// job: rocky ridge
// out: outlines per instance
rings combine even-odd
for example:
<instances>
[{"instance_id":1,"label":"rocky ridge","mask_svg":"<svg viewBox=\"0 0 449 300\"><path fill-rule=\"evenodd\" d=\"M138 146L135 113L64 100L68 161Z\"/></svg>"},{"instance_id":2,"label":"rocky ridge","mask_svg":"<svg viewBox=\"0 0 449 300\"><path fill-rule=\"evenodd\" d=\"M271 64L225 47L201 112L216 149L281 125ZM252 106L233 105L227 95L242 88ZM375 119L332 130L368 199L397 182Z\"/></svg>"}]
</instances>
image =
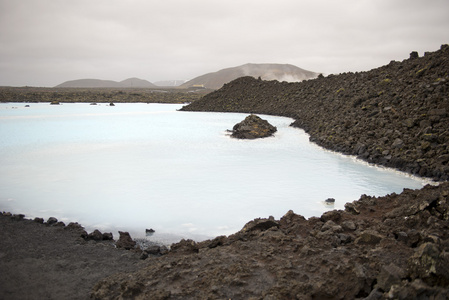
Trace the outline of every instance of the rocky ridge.
<instances>
[{"instance_id":1,"label":"rocky ridge","mask_svg":"<svg viewBox=\"0 0 449 300\"><path fill-rule=\"evenodd\" d=\"M401 62L392 61L387 65L367 72L347 73L319 78L298 83L259 80L251 77L242 77L224 85L222 89L213 92L181 109L185 111L211 111L253 113L284 116L294 118L293 126L303 128L310 136L310 140L328 149L356 156L369 162L394 168L414 174L439 180L449 180L449 45L443 45L439 51L426 53L422 58L415 52L410 53L410 58Z\"/></svg>"}]
</instances>

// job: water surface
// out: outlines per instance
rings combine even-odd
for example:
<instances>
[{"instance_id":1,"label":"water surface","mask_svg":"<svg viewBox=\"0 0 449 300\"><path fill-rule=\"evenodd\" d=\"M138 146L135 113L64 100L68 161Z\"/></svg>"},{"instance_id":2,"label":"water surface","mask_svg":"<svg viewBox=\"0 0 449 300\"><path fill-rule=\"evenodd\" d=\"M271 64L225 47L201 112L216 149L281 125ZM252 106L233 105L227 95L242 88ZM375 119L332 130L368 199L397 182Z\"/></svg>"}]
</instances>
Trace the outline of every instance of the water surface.
<instances>
[{"instance_id":1,"label":"water surface","mask_svg":"<svg viewBox=\"0 0 449 300\"><path fill-rule=\"evenodd\" d=\"M359 199L361 194L380 196L394 192L399 193L405 188L421 188L426 182L392 170L370 166L353 158L324 150L310 142L304 131L289 126L293 119L270 116L261 116L279 129L274 137L256 140L239 140L230 138L226 131L245 118L247 114L187 112L177 111L182 105L164 104L118 104L114 107L81 103L52 106L47 103L31 104L29 108L22 103L2 103L0 110L0 210L26 214L28 218L53 216L65 222L78 221L90 231L96 228L116 234L117 230L128 231L135 237L144 237L146 227L157 231L150 239L171 242L183 238L202 239L237 232L247 222L255 218L273 216L280 219L289 209L306 217L317 216L330 209L344 209L344 203ZM323 201L330 197L337 199L334 207L326 206Z\"/></svg>"}]
</instances>

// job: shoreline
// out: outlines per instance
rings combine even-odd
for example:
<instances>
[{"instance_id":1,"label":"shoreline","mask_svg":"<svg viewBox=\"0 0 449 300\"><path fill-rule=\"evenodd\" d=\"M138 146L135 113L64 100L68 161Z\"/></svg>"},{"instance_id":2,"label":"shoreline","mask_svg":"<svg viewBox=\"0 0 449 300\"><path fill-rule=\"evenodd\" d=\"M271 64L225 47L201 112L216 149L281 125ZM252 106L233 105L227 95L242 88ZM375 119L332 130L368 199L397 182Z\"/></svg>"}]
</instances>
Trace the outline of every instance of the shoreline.
<instances>
[{"instance_id":1,"label":"shoreline","mask_svg":"<svg viewBox=\"0 0 449 300\"><path fill-rule=\"evenodd\" d=\"M162 299L167 296L171 299L215 297L280 296L292 298L295 294L314 297L351 298L356 294L366 297L372 294L380 295L402 280L402 292L410 296L425 292L429 295L449 296L444 269L437 268L434 275L427 270L435 265L421 265L421 255L427 255L441 267L449 265L444 259L449 239L449 182L435 186L429 185L417 190L404 189L403 193L377 197L362 195L360 199L345 205L345 210L331 210L321 216L307 219L290 211L278 220L272 218L251 220L239 231L229 236L219 236L213 239L200 242L185 240L172 244L169 252L157 253L150 245L149 252L133 249L127 250L115 248L112 241L86 239L81 225L75 224L62 225L54 219L52 225L39 220L29 220L20 215L0 214L0 271L0 284L8 288L0 290L0 296L10 299L22 299L32 294L39 298L86 299L90 297L97 299L147 297ZM285 279L278 281L261 274L261 263L264 269ZM203 283L193 279L197 276L209 279ZM410 268L417 263L418 269ZM210 286L219 283L216 289ZM338 278L331 276L339 272Z\"/></svg>"}]
</instances>

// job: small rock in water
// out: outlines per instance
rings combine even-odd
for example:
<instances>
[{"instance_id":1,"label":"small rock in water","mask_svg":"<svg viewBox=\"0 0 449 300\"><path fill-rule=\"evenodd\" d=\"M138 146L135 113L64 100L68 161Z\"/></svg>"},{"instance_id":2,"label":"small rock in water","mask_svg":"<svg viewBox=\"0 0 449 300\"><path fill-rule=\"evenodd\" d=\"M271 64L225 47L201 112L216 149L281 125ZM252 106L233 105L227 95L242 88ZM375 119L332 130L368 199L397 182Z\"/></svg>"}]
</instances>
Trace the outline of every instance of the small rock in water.
<instances>
[{"instance_id":1,"label":"small rock in water","mask_svg":"<svg viewBox=\"0 0 449 300\"><path fill-rule=\"evenodd\" d=\"M244 139L251 139L262 138L267 137L273 135L277 131L276 127L268 123L268 121L264 120L257 116L253 114L251 114L238 124L234 125L231 136L235 138Z\"/></svg>"},{"instance_id":2,"label":"small rock in water","mask_svg":"<svg viewBox=\"0 0 449 300\"><path fill-rule=\"evenodd\" d=\"M335 203L335 199L333 198L328 198L324 201L327 203Z\"/></svg>"},{"instance_id":3,"label":"small rock in water","mask_svg":"<svg viewBox=\"0 0 449 300\"><path fill-rule=\"evenodd\" d=\"M149 236L154 235L152 234L156 231L152 229L146 229L145 231L147 236Z\"/></svg>"}]
</instances>

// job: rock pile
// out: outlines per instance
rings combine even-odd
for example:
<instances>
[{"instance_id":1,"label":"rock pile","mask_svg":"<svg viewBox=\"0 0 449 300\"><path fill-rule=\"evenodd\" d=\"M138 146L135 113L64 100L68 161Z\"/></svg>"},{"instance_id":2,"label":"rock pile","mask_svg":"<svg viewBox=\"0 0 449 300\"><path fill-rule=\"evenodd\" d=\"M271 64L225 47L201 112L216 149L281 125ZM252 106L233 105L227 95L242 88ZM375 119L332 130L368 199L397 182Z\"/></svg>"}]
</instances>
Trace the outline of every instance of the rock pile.
<instances>
[{"instance_id":1,"label":"rock pile","mask_svg":"<svg viewBox=\"0 0 449 300\"><path fill-rule=\"evenodd\" d=\"M277 131L276 127L268 123L268 121L262 119L256 115L251 114L238 124L234 125L231 136L235 138L244 139L254 139L268 137L273 135Z\"/></svg>"},{"instance_id":2,"label":"rock pile","mask_svg":"<svg viewBox=\"0 0 449 300\"><path fill-rule=\"evenodd\" d=\"M419 58L415 52L411 54L410 58L401 62L392 61L388 65L366 72L339 74L296 83L257 80L251 77L242 77L227 84L221 89L207 95L182 109L186 111L216 111L253 113L277 115L290 117L296 120L292 125L302 128L309 134L312 141L328 149L357 156L369 162L396 168L410 173L439 180L449 180L449 45L443 45L439 51L427 53Z\"/></svg>"}]
</instances>

